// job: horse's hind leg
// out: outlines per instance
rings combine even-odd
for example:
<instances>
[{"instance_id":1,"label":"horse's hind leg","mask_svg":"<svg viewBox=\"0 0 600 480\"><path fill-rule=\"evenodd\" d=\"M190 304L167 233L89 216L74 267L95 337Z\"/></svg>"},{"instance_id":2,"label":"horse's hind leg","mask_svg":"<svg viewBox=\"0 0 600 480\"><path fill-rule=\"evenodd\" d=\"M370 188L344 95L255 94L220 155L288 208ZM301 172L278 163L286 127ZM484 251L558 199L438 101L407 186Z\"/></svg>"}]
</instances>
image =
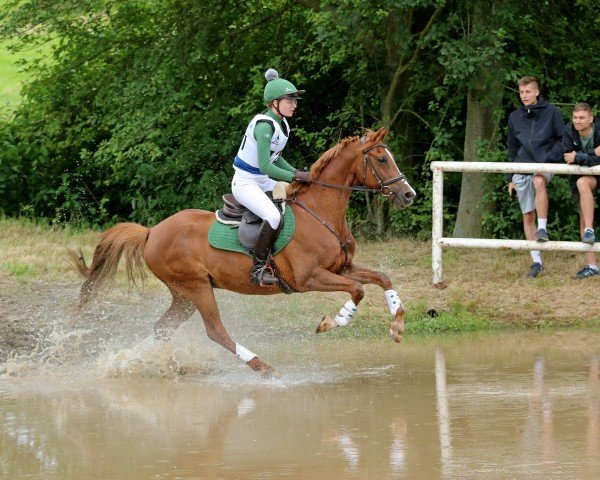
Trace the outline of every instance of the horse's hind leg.
<instances>
[{"instance_id":1,"label":"horse's hind leg","mask_svg":"<svg viewBox=\"0 0 600 480\"><path fill-rule=\"evenodd\" d=\"M170 306L167 310L154 325L154 332L155 338L162 340L168 340L180 325L185 321L191 317L195 310L194 304L177 292L170 288L169 289L172 295L172 301Z\"/></svg>"},{"instance_id":2,"label":"horse's hind leg","mask_svg":"<svg viewBox=\"0 0 600 480\"><path fill-rule=\"evenodd\" d=\"M232 340L222 323L218 308L212 287L209 280L200 280L191 285L186 286L182 292L198 309L203 319L208 337L234 354L242 361L254 370L262 373L266 376L279 376L279 373L269 365L260 360L257 355L251 352L241 345Z\"/></svg>"}]
</instances>

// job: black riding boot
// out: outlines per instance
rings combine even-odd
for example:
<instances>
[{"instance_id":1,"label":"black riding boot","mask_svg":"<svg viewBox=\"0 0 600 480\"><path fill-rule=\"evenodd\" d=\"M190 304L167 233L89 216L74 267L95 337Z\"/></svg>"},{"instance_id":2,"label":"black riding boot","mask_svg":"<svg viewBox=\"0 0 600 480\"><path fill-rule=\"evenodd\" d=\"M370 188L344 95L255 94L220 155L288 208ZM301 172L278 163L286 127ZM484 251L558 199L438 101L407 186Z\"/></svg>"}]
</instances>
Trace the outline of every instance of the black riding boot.
<instances>
[{"instance_id":1,"label":"black riding boot","mask_svg":"<svg viewBox=\"0 0 600 480\"><path fill-rule=\"evenodd\" d=\"M254 249L254 263L251 270L251 282L255 284L268 285L278 284L279 280L271 273L267 267L267 260L271 246L274 241L277 234L277 230L273 229L267 221L263 221Z\"/></svg>"}]
</instances>

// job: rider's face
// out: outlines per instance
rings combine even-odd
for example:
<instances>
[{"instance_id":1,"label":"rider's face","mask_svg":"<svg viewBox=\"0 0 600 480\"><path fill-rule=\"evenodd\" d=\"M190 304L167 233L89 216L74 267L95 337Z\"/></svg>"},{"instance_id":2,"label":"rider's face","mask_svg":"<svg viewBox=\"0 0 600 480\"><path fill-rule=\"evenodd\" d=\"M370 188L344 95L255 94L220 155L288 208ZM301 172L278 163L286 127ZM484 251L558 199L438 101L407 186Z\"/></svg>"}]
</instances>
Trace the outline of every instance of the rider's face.
<instances>
[{"instance_id":1,"label":"rider's face","mask_svg":"<svg viewBox=\"0 0 600 480\"><path fill-rule=\"evenodd\" d=\"M278 106L279 110L284 117L292 117L294 113L297 106L297 100L289 98L283 98L279 100L275 100L278 102L277 108Z\"/></svg>"}]
</instances>

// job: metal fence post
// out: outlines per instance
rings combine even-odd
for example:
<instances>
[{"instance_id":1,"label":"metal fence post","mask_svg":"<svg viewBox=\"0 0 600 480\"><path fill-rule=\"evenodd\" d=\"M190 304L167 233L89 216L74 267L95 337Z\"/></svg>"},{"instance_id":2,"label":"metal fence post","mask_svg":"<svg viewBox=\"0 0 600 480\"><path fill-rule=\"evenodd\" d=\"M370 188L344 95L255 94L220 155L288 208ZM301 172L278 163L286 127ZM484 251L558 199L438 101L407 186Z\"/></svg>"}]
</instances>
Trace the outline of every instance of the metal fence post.
<instances>
[{"instance_id":1,"label":"metal fence post","mask_svg":"<svg viewBox=\"0 0 600 480\"><path fill-rule=\"evenodd\" d=\"M433 285L438 285L442 280L442 259L443 253L440 244L440 240L443 235L443 169L433 169L433 184L432 207L432 253Z\"/></svg>"}]
</instances>

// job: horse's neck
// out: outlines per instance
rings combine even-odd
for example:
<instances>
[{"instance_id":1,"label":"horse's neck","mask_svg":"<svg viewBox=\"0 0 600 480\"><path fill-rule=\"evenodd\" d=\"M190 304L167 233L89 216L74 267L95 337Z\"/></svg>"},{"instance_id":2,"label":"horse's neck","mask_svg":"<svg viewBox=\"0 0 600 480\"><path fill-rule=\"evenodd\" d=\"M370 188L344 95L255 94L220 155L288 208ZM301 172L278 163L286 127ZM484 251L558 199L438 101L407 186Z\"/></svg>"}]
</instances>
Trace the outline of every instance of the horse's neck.
<instances>
[{"instance_id":1,"label":"horse's neck","mask_svg":"<svg viewBox=\"0 0 600 480\"><path fill-rule=\"evenodd\" d=\"M332 187L326 186L316 183L312 184L310 188L297 197L315 211L323 220L327 220L330 223L339 225L340 227L346 224L345 218L350 196L352 192L349 187L353 186L353 181L354 175L351 168L350 158L336 158L331 160L316 180ZM341 188L336 188L332 186L343 187Z\"/></svg>"}]
</instances>

